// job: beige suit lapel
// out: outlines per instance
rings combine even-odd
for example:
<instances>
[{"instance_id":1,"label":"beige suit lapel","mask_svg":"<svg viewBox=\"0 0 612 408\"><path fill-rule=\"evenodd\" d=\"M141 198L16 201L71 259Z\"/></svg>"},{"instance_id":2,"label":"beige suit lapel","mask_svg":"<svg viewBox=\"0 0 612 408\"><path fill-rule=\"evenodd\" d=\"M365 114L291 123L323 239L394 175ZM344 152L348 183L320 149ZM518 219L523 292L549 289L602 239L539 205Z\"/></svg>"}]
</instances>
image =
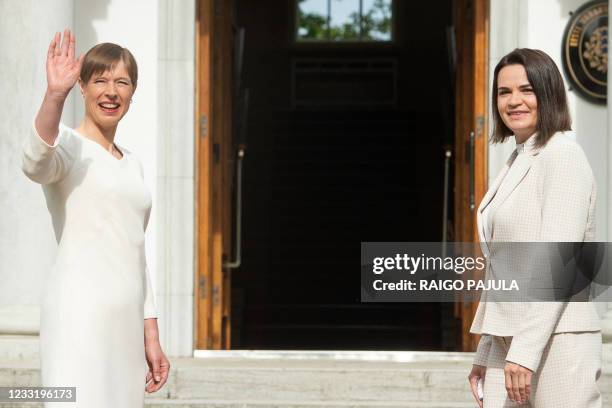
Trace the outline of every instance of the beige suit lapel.
<instances>
[{"instance_id":1,"label":"beige suit lapel","mask_svg":"<svg viewBox=\"0 0 612 408\"><path fill-rule=\"evenodd\" d=\"M507 178L498 190L496 194L496 199L494 202L494 208L490 209L491 217L494 217L496 211L504 202L525 177L531 166L533 161L533 155L526 153L518 156L512 165L513 167L516 166L512 171L508 173Z\"/></svg>"},{"instance_id":2,"label":"beige suit lapel","mask_svg":"<svg viewBox=\"0 0 612 408\"><path fill-rule=\"evenodd\" d=\"M479 238L481 243L485 243L485 237L484 235L482 213L487 206L495 195L501 183L505 176L508 172L510 167L516 158L518 153L516 150L515 150L506 163L504 167L493 182L491 186L487 191L485 195L481 201L479 206L477 210L477 226Z\"/></svg>"},{"instance_id":3,"label":"beige suit lapel","mask_svg":"<svg viewBox=\"0 0 612 408\"><path fill-rule=\"evenodd\" d=\"M508 172L511 165L515 160L517 155L517 151L515 150L509 159L504 167L493 182L491 186L485 194L479 206L478 211L480 214L485 209L497 192L501 183L505 177Z\"/></svg>"}]
</instances>

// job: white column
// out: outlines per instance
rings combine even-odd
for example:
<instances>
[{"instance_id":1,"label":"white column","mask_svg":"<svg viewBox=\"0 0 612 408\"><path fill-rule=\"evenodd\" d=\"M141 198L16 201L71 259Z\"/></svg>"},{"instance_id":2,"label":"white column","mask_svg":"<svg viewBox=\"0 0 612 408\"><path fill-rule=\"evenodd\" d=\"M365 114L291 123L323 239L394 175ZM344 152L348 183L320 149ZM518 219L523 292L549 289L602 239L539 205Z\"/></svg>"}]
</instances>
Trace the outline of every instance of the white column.
<instances>
[{"instance_id":1,"label":"white column","mask_svg":"<svg viewBox=\"0 0 612 408\"><path fill-rule=\"evenodd\" d=\"M73 0L27 1L0 0L0 81L0 98L5 102L0 110L0 219L0 334L37 334L39 330L39 308L44 280L55 257L56 243L41 187L28 180L20 170L20 160L21 142L32 123L46 89L46 76L45 65L47 49L54 33L68 27L72 28L73 18ZM65 104L63 120L72 121L73 94Z\"/></svg>"},{"instance_id":2,"label":"white column","mask_svg":"<svg viewBox=\"0 0 612 408\"><path fill-rule=\"evenodd\" d=\"M174 356L192 356L193 352L194 282L195 211L194 126L195 92L195 0L159 0L158 86L159 102L157 112L157 124L158 166L156 203L158 208L156 257L157 265L157 296L160 313L159 323L161 339L166 354Z\"/></svg>"}]
</instances>

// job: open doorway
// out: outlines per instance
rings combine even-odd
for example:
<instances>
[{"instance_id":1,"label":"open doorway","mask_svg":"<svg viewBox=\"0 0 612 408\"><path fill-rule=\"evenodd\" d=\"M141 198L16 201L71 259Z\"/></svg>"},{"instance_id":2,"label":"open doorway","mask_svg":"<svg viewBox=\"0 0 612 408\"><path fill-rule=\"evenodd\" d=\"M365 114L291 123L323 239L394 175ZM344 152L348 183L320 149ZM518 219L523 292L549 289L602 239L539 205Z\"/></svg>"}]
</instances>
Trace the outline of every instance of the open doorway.
<instances>
[{"instance_id":1,"label":"open doorway","mask_svg":"<svg viewBox=\"0 0 612 408\"><path fill-rule=\"evenodd\" d=\"M199 237L196 316L198 348L369 350L464 350L466 318L472 311L452 304L431 303L361 304L360 299L359 249L361 241L441 241L445 230L447 240L469 240L474 234L470 205L456 202L468 193L471 200L478 198L485 175L468 179L469 169L481 169L484 131L481 127L477 148L465 133L475 122L473 65L475 42L473 7L485 0L444 0L436 2L411 2L383 0L236 0L232 3L212 0L200 0L200 94L199 175ZM222 187L236 178L232 168L232 150L238 144L246 144L241 209L242 263L233 271L221 268L236 250L231 231L234 189ZM445 152L452 152L449 171L445 173ZM473 147L472 162L466 164L466 146ZM446 214L444 208L445 176L448 183ZM465 94L467 108L456 103ZM456 68L463 58L463 69Z\"/></svg>"},{"instance_id":2,"label":"open doorway","mask_svg":"<svg viewBox=\"0 0 612 408\"><path fill-rule=\"evenodd\" d=\"M233 273L233 348L268 349L334 349L439 350L455 344L452 311L436 303L360 304L359 250L361 241L441 241L444 175L444 147L452 148L454 95L446 29L452 24L452 1L424 2L387 1L393 27L389 41L365 41L328 38L316 32L311 42L300 38L300 15L334 21L359 11L359 1L236 1L237 24L245 29L244 84L249 88L248 149L245 167L243 266ZM444 345L444 329L452 340Z\"/></svg>"}]
</instances>

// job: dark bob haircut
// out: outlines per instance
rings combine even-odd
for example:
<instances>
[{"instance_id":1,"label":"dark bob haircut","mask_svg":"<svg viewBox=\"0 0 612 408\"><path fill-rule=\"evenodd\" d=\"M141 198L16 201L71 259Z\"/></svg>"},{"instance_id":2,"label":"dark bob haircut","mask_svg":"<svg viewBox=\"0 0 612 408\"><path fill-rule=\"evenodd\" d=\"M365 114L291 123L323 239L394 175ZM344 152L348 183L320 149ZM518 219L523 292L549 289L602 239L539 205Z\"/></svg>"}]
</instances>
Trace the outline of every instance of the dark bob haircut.
<instances>
[{"instance_id":1,"label":"dark bob haircut","mask_svg":"<svg viewBox=\"0 0 612 408\"><path fill-rule=\"evenodd\" d=\"M565 88L562 76L551 57L542 51L533 49L523 48L514 50L502 58L495 68L494 73L492 99L493 125L492 143L503 143L507 138L515 133L505 125L497 108L498 76L501 69L509 65L522 65L525 69L527 77L536 97L537 103L537 120L536 129L538 133L535 145L542 148L556 132L571 130L571 117L569 113Z\"/></svg>"},{"instance_id":2,"label":"dark bob haircut","mask_svg":"<svg viewBox=\"0 0 612 408\"><path fill-rule=\"evenodd\" d=\"M91 48L85 55L83 63L81 68L80 75L81 80L87 85L92 75L97 74L101 74L108 70L112 70L119 61L123 61L133 86L135 90L137 85L138 75L138 70L136 60L128 49L112 43L101 43Z\"/></svg>"}]
</instances>

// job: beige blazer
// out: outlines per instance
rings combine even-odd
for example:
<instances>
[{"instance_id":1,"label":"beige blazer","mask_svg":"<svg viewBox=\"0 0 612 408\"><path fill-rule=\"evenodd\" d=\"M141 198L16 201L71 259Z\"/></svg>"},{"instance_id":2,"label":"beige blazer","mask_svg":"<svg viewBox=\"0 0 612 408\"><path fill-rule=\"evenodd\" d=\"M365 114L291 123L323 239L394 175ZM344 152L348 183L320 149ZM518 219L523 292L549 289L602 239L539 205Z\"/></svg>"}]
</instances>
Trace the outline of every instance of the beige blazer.
<instances>
[{"instance_id":1,"label":"beige blazer","mask_svg":"<svg viewBox=\"0 0 612 408\"><path fill-rule=\"evenodd\" d=\"M491 266L490 254L496 242L570 242L593 241L595 233L595 217L596 185L592 170L582 149L578 144L563 133L556 133L543 148L525 151L517 161L518 151L514 151L481 202L477 211L477 222L482 252L488 259L485 279L489 277ZM537 371L545 346L553 333L601 330L600 320L593 304L588 302L487 302L487 292L483 292L470 332L482 334L473 364L486 365L491 343L491 336L514 336L506 360ZM489 211L491 229L486 234L491 240L486 240L482 212L491 202L495 194L494 206ZM512 164L520 166L510 173L513 178L501 183Z\"/></svg>"}]
</instances>

